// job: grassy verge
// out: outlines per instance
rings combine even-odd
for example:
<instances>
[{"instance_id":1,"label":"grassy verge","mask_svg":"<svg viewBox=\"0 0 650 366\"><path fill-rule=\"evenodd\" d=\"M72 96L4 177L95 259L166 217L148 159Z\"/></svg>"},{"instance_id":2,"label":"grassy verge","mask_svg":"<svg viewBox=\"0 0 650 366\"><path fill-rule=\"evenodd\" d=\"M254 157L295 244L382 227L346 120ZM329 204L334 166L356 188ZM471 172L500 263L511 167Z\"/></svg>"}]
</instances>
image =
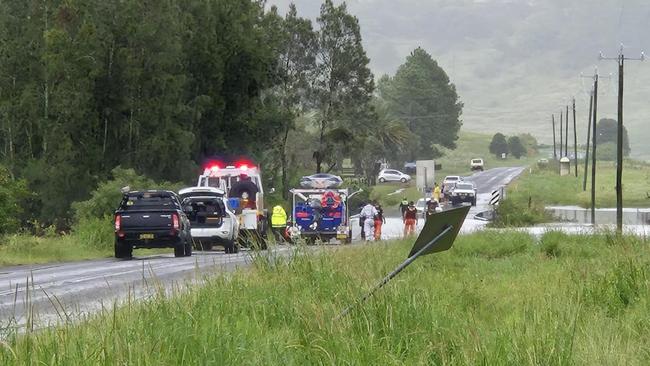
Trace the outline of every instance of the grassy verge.
<instances>
[{"instance_id":1,"label":"grassy verge","mask_svg":"<svg viewBox=\"0 0 650 366\"><path fill-rule=\"evenodd\" d=\"M526 172L508 187L508 199L515 201L522 205L530 199L535 203L543 205L575 205L583 207L590 207L590 199L591 173L588 174L587 191L583 191L584 165L579 170L578 178L573 175L560 177L556 170L552 168L545 169L533 168L531 172ZM626 161L624 165L623 178L623 190L624 206L629 207L650 207L650 202L646 193L650 191L650 165L633 161ZM596 207L615 207L616 201L615 183L616 169L614 164L609 162L598 162L596 182Z\"/></svg>"},{"instance_id":2,"label":"grassy verge","mask_svg":"<svg viewBox=\"0 0 650 366\"><path fill-rule=\"evenodd\" d=\"M539 242L524 233L483 233L461 237L451 251L419 260L364 305L339 322L332 320L343 308L404 259L409 244L369 246L297 257L292 262L277 258L257 261L255 268L239 275L209 278L204 285L169 298L162 294L144 302L110 310L87 322L24 335L8 335L0 346L0 364L111 364L176 365L215 364L350 364L413 365L417 364L492 365L597 365L610 364L643 365L650 363L647 345L650 340L650 254L647 243L635 238L616 239L607 235L585 237L548 233Z\"/></svg>"},{"instance_id":3,"label":"grassy verge","mask_svg":"<svg viewBox=\"0 0 650 366\"><path fill-rule=\"evenodd\" d=\"M3 237L0 246L0 266L49 263L54 262L64 262L113 257L114 253L113 248L113 229L110 220L90 219L79 224L72 233L61 235L54 233L43 236L37 236L22 234L11 235ZM171 249L150 250L142 249L134 251L134 255L146 255L163 252L171 252Z\"/></svg>"},{"instance_id":4,"label":"grassy verge","mask_svg":"<svg viewBox=\"0 0 650 366\"><path fill-rule=\"evenodd\" d=\"M38 237L27 235L15 235L4 238L4 242L0 247L0 266L56 262L75 261L105 257L109 257L113 254L112 249L98 248L88 245L79 241L76 237L69 235L58 237Z\"/></svg>"},{"instance_id":5,"label":"grassy verge","mask_svg":"<svg viewBox=\"0 0 650 366\"><path fill-rule=\"evenodd\" d=\"M394 183L389 183L379 184L372 188L369 199L376 200L386 209L388 208L397 209L404 196L410 201L416 201L423 196L417 189L414 181L406 184ZM403 189L403 193L388 195L400 189Z\"/></svg>"}]
</instances>

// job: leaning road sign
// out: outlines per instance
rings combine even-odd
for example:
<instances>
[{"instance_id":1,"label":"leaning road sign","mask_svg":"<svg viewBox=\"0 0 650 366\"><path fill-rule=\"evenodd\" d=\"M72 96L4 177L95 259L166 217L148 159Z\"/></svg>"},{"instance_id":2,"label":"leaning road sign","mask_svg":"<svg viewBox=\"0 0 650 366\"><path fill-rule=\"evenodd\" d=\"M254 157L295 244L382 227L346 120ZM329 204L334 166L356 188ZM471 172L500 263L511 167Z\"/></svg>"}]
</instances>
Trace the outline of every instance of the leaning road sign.
<instances>
[{"instance_id":1,"label":"leaning road sign","mask_svg":"<svg viewBox=\"0 0 650 366\"><path fill-rule=\"evenodd\" d=\"M408 256L412 257L425 247L427 249L420 255L425 255L449 250L453 244L469 211L470 206L462 206L462 207L451 209L434 214L428 217L422 230ZM438 240L432 245L426 246L437 236L444 231L447 227L452 227L449 232Z\"/></svg>"},{"instance_id":2,"label":"leaning road sign","mask_svg":"<svg viewBox=\"0 0 650 366\"><path fill-rule=\"evenodd\" d=\"M407 259L381 281L368 293L349 306L333 320L338 320L346 315L356 306L364 302L382 287L420 256L445 251L451 248L468 213L471 206L462 206L431 215L427 217L424 227L409 254Z\"/></svg>"}]
</instances>

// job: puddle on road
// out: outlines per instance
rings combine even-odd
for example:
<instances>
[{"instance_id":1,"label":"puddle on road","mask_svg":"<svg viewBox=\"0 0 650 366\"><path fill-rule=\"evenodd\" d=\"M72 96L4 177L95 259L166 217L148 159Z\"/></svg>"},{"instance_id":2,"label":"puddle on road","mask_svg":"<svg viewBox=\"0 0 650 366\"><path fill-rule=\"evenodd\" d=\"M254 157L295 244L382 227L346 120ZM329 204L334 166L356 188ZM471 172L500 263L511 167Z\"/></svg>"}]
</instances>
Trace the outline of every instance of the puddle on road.
<instances>
[{"instance_id":1,"label":"puddle on road","mask_svg":"<svg viewBox=\"0 0 650 366\"><path fill-rule=\"evenodd\" d=\"M552 206L545 209L561 222L569 222L583 224L591 224L591 210L573 206ZM623 223L626 225L645 225L650 224L650 208L625 208L623 211ZM596 223L599 225L616 224L616 208L603 208L596 209L595 216Z\"/></svg>"}]
</instances>

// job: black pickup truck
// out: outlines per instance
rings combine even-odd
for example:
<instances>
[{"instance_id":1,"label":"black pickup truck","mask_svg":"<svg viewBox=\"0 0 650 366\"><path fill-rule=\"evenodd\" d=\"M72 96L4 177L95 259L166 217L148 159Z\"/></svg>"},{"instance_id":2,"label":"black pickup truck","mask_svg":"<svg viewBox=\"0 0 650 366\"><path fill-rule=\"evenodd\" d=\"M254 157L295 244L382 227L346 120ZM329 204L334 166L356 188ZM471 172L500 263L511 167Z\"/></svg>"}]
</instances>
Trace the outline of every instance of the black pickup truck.
<instances>
[{"instance_id":1,"label":"black pickup truck","mask_svg":"<svg viewBox=\"0 0 650 366\"><path fill-rule=\"evenodd\" d=\"M151 191L134 191L124 194L119 207L115 212L114 218L115 230L115 258L131 258L133 249L142 248L173 248L175 257L192 256L192 241L190 229L190 222L181 208L178 196L174 192L159 190Z\"/></svg>"}]
</instances>

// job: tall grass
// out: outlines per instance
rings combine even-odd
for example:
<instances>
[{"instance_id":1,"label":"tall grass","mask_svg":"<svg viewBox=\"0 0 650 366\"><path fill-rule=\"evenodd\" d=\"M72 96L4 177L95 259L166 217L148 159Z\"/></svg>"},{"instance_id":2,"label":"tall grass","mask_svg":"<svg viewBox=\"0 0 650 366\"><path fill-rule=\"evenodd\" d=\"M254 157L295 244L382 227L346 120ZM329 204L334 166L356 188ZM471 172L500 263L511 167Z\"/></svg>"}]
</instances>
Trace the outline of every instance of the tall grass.
<instances>
[{"instance_id":1,"label":"tall grass","mask_svg":"<svg viewBox=\"0 0 650 366\"><path fill-rule=\"evenodd\" d=\"M110 221L95 219L86 219L75 227L74 231L68 234L51 233L47 235L37 236L26 234L17 234L4 237L0 246L0 265L9 265L43 263L59 261L70 261L112 256L113 252L113 233Z\"/></svg>"},{"instance_id":2,"label":"tall grass","mask_svg":"<svg viewBox=\"0 0 650 366\"><path fill-rule=\"evenodd\" d=\"M252 269L225 276L207 277L203 285L169 295L162 292L154 299L107 310L84 323L65 325L31 334L9 336L0 346L0 364L36 364L65 365L88 364L188 365L205 364L264 364L303 365L307 364L394 365L438 364L443 365L580 365L611 364L644 365L649 364L650 316L648 269L650 254L645 241L629 238L613 241L606 235L578 236L550 233L537 240L527 234L486 232L460 237L451 251L420 259L363 305L339 321L332 320L349 304L405 258L410 243L383 244L310 254L302 250L289 259L258 257Z\"/></svg>"}]
</instances>

